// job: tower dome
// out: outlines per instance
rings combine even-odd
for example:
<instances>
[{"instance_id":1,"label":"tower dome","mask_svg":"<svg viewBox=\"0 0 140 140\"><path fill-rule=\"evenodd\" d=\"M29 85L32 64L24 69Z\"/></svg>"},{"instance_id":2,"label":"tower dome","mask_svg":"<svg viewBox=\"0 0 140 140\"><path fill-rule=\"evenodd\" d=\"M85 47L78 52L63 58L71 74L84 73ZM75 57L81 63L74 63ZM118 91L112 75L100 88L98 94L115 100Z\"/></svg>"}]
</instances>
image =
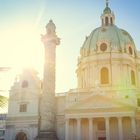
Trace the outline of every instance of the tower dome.
<instances>
[{"instance_id":1,"label":"tower dome","mask_svg":"<svg viewBox=\"0 0 140 140\"><path fill-rule=\"evenodd\" d=\"M81 55L90 55L94 52L101 51L105 52L107 50L111 52L112 51L124 52L128 49L129 45L134 51L135 53L135 45L133 40L131 36L128 32L123 29L118 28L115 24L115 18L114 14L109 7L107 1L105 9L104 8L103 13L101 16L102 25L99 27L93 30L89 36L87 36L81 49Z\"/></svg>"},{"instance_id":2,"label":"tower dome","mask_svg":"<svg viewBox=\"0 0 140 140\"><path fill-rule=\"evenodd\" d=\"M104 13L111 13L111 9L108 7L107 7L104 9Z\"/></svg>"},{"instance_id":3,"label":"tower dome","mask_svg":"<svg viewBox=\"0 0 140 140\"><path fill-rule=\"evenodd\" d=\"M106 6L101 16L101 26L95 29L91 32L89 36L87 36L81 48L80 53L81 55L78 60L78 67L76 73L77 73L78 87L79 88L86 89L91 88L89 89L95 88L99 85L103 87L128 87L131 85L136 85L136 72L134 69L134 63L139 56L137 55L139 55L137 51L133 40L130 34L125 30L120 28L115 25L115 16L111 9L110 9L108 5L108 1L106 0Z\"/></svg>"},{"instance_id":4,"label":"tower dome","mask_svg":"<svg viewBox=\"0 0 140 140\"><path fill-rule=\"evenodd\" d=\"M126 31L117 27L118 26L112 25L114 26L102 26L92 31L91 33L86 39L81 49L81 52L86 52L86 55L90 55L93 51L100 51L104 50L105 53L105 50L114 51L124 52L126 51L128 46L130 46L135 49L135 45L133 40L129 33ZM103 49L101 48L102 44L106 45L106 49ZM107 48L108 46L108 50Z\"/></svg>"},{"instance_id":5,"label":"tower dome","mask_svg":"<svg viewBox=\"0 0 140 140\"><path fill-rule=\"evenodd\" d=\"M108 2L109 4L108 0L106 0L106 8L104 9L104 13L111 13L111 10L108 6Z\"/></svg>"}]
</instances>

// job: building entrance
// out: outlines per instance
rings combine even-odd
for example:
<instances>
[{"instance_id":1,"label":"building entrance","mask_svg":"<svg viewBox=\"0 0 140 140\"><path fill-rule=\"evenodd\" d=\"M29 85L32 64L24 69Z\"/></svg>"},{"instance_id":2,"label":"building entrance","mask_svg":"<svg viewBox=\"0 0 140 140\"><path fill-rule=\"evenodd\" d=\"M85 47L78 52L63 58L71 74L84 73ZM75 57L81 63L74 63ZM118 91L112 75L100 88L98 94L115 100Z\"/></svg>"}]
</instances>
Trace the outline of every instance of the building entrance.
<instances>
[{"instance_id":1,"label":"building entrance","mask_svg":"<svg viewBox=\"0 0 140 140\"><path fill-rule=\"evenodd\" d=\"M14 140L28 140L27 137L27 135L23 132L21 132L16 135L16 139Z\"/></svg>"},{"instance_id":2,"label":"building entrance","mask_svg":"<svg viewBox=\"0 0 140 140\"><path fill-rule=\"evenodd\" d=\"M106 140L106 137L99 137L98 140Z\"/></svg>"}]
</instances>

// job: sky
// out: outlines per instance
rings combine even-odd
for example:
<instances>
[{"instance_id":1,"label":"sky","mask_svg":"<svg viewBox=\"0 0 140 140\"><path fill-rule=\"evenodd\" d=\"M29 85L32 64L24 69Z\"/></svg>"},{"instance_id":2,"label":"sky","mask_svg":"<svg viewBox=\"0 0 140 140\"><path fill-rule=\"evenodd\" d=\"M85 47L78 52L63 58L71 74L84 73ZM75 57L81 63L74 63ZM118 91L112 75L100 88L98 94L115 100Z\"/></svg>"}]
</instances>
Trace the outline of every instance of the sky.
<instances>
[{"instance_id":1,"label":"sky","mask_svg":"<svg viewBox=\"0 0 140 140\"><path fill-rule=\"evenodd\" d=\"M59 93L68 91L69 89L73 89L77 87L77 81L75 72L77 68L77 59L80 53L80 48L81 48L86 36L90 34L90 32L101 25L100 17L105 6L105 0L4 0L0 0L0 61L0 67L4 66L13 68L10 72L0 72L0 90L9 90L13 82L13 78L16 74L20 73L21 69L25 67L34 67L39 73L40 77L42 77L43 68L44 48L42 43L40 39L40 35L45 33L45 27L51 18L56 26L56 30L57 34L61 39L61 44L57 46L56 55L56 92ZM139 33L140 17L139 10L140 4L140 0L109 0L109 6L116 16L115 22L117 26L126 30L130 33L133 39L138 50L140 50L140 31Z\"/></svg>"}]
</instances>

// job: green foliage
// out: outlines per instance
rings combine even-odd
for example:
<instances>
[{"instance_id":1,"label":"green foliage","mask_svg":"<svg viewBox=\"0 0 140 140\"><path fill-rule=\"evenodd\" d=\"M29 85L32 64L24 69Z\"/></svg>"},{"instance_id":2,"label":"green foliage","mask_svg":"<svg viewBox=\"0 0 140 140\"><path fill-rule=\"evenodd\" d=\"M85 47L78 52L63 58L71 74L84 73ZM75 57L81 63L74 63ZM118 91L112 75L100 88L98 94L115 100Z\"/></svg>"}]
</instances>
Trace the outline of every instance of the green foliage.
<instances>
[{"instance_id":1,"label":"green foliage","mask_svg":"<svg viewBox=\"0 0 140 140\"><path fill-rule=\"evenodd\" d=\"M7 106L8 102L8 98L1 95L0 96L0 108L2 108L6 106Z\"/></svg>"}]
</instances>

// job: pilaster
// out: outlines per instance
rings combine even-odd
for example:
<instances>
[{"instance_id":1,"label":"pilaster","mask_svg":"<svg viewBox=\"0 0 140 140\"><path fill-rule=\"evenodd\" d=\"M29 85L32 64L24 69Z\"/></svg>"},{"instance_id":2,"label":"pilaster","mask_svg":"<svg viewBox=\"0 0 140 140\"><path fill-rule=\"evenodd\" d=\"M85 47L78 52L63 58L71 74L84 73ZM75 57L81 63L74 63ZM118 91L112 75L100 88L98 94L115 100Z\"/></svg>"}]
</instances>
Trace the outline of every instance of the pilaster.
<instances>
[{"instance_id":1,"label":"pilaster","mask_svg":"<svg viewBox=\"0 0 140 140\"><path fill-rule=\"evenodd\" d=\"M122 117L118 117L118 124L119 136L119 140L123 140L123 130L122 121Z\"/></svg>"},{"instance_id":2,"label":"pilaster","mask_svg":"<svg viewBox=\"0 0 140 140\"><path fill-rule=\"evenodd\" d=\"M79 117L77 120L77 140L81 140L81 119Z\"/></svg>"}]
</instances>

